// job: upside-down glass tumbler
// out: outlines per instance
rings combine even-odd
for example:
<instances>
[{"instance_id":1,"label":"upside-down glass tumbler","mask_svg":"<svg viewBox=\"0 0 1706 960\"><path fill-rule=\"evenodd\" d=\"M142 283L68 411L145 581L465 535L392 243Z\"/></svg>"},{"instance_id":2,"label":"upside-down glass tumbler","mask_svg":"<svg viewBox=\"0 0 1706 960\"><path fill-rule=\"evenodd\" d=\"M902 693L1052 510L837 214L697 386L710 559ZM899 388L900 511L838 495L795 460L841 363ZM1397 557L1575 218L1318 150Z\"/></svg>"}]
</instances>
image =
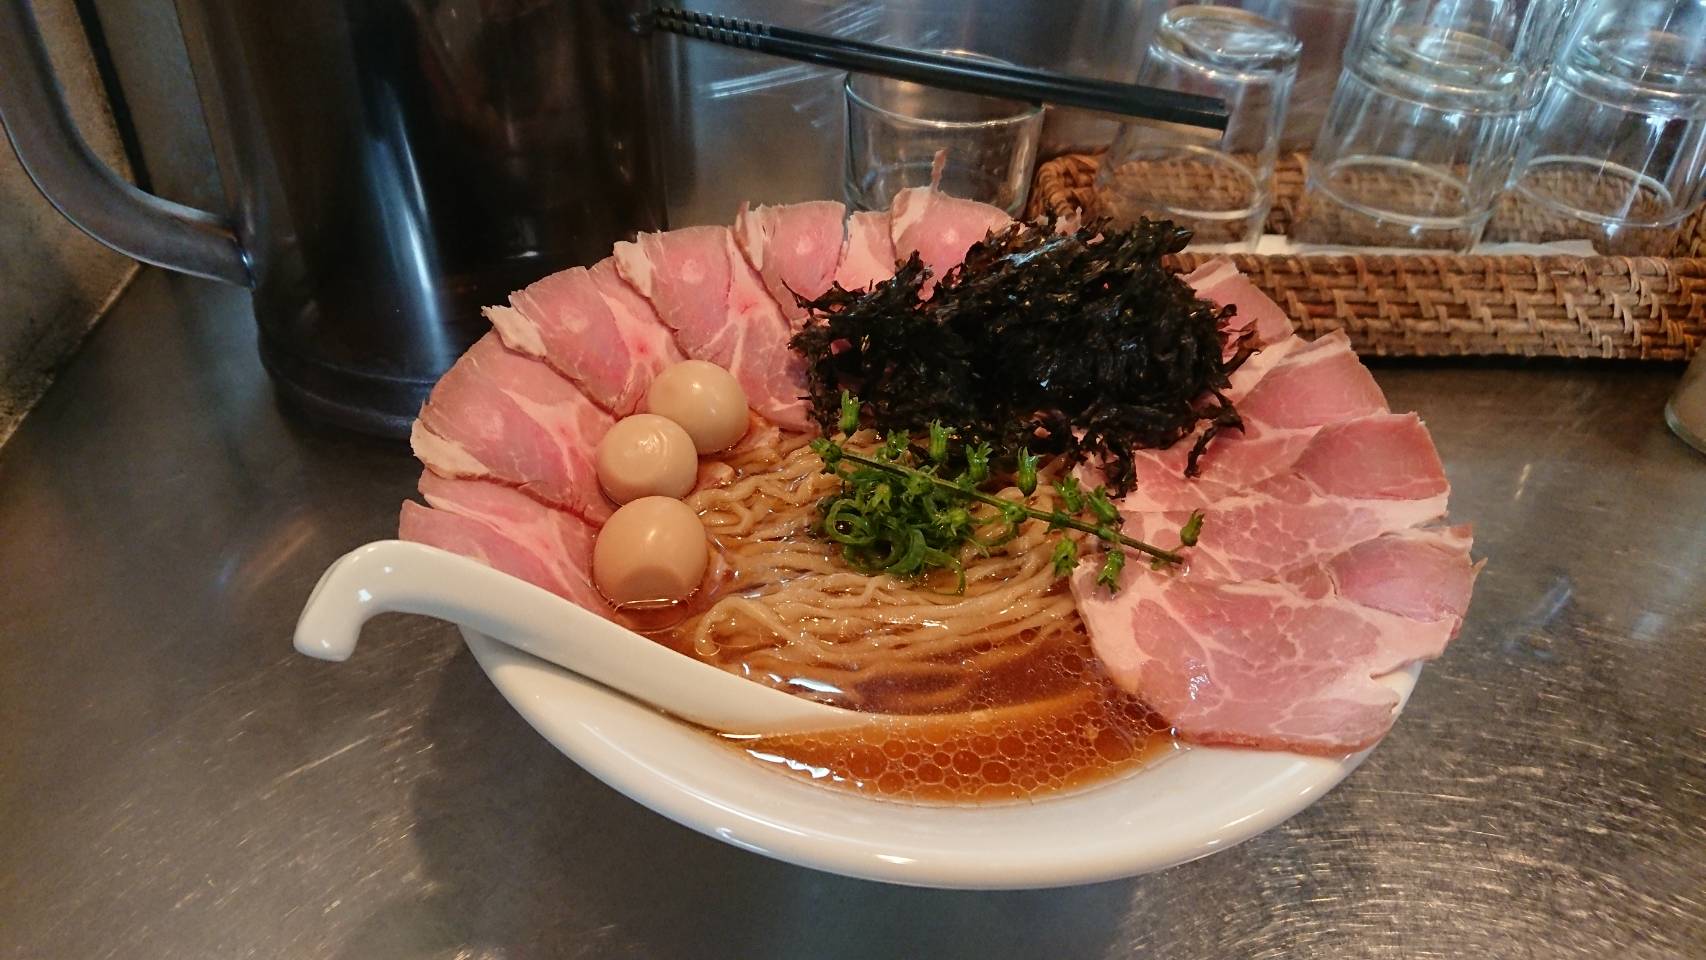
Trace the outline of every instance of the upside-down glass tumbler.
<instances>
[{"instance_id":1,"label":"upside-down glass tumbler","mask_svg":"<svg viewBox=\"0 0 1706 960\"><path fill-rule=\"evenodd\" d=\"M1674 253L1685 220L1706 201L1706 0L1599 0L1591 5L1557 62L1539 106L1531 135L1524 138L1510 196L1518 221L1515 231L1526 240L1589 239L1602 254L1666 256Z\"/></svg>"},{"instance_id":2,"label":"upside-down glass tumbler","mask_svg":"<svg viewBox=\"0 0 1706 960\"><path fill-rule=\"evenodd\" d=\"M1366 0L1360 13L1334 97L1310 158L1305 198L1292 235L1309 242L1466 250L1478 242L1514 164L1520 134L1536 100L1574 0Z\"/></svg>"},{"instance_id":3,"label":"upside-down glass tumbler","mask_svg":"<svg viewBox=\"0 0 1706 960\"><path fill-rule=\"evenodd\" d=\"M1148 85L1223 98L1230 118L1225 133L1137 122L1123 125L1096 179L1098 210L1120 224L1141 218L1168 219L1193 229L1195 241L1252 245L1260 237L1273 199L1272 177L1292 85L1296 78L1301 45L1286 27L1254 14L1234 8L1188 5L1164 13L1148 51L1139 81Z\"/></svg>"}]
</instances>

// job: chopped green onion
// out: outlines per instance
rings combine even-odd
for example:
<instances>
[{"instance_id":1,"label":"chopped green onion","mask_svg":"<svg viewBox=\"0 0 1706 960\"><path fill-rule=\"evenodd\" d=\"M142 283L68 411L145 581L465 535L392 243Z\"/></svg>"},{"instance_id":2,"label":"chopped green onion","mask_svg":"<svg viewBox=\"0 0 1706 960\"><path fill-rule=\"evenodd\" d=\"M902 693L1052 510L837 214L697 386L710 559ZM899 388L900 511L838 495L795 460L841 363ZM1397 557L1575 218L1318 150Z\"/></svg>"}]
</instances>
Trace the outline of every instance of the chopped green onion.
<instances>
[{"instance_id":1,"label":"chopped green onion","mask_svg":"<svg viewBox=\"0 0 1706 960\"><path fill-rule=\"evenodd\" d=\"M842 454L842 448L837 444L825 438L814 438L810 443L810 447L824 462L826 469L832 469L840 459Z\"/></svg>"},{"instance_id":2,"label":"chopped green onion","mask_svg":"<svg viewBox=\"0 0 1706 960\"><path fill-rule=\"evenodd\" d=\"M955 570L958 592L963 592L967 578L962 557L967 550L984 556L1017 538L1027 522L1044 521L1051 531L1075 530L1095 536L1109 547L1096 582L1115 589L1129 548L1153 558L1157 567L1181 562L1181 555L1126 537L1118 531L1119 515L1103 487L1084 495L1076 479L1067 476L1054 485L1062 509L1040 510L1021 499L983 491L979 486L990 479L991 444L982 441L966 444L961 452L967 467L954 481L937 474L951 458L952 429L933 422L921 451L906 433L892 432L879 438L877 449L870 455L854 452L825 437L811 440L811 448L824 462L824 470L840 481L839 491L821 501L814 532L834 544L847 566L864 574L916 578L937 570ZM1014 456L1013 483L1025 498L1036 491L1041 458L1022 448ZM1050 561L1056 575L1066 576L1080 563L1079 542L1063 535L1053 543ZM1202 522L1199 512L1180 529L1181 540L1192 544ZM858 398L845 394L842 413L857 417ZM992 507L994 512L975 513L974 503Z\"/></svg>"},{"instance_id":3,"label":"chopped green onion","mask_svg":"<svg viewBox=\"0 0 1706 960\"><path fill-rule=\"evenodd\" d=\"M842 434L850 435L857 430L860 422L860 403L849 391L844 389L840 395L839 429Z\"/></svg>"}]
</instances>

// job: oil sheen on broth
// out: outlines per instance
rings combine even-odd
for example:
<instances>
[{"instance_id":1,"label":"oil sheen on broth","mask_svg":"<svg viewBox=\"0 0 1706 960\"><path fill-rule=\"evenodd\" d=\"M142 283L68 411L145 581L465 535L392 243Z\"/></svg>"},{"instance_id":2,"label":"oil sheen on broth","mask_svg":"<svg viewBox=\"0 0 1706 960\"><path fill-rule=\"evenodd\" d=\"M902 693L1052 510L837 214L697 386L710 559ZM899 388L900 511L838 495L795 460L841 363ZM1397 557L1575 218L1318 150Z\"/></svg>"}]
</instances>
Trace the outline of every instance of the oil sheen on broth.
<instances>
[{"instance_id":1,"label":"oil sheen on broth","mask_svg":"<svg viewBox=\"0 0 1706 960\"><path fill-rule=\"evenodd\" d=\"M887 798L935 802L1018 800L1091 785L1134 769L1174 746L1163 723L1134 698L1113 687L1079 648L1083 627L1074 623L1069 638L1037 641L1038 653L978 679L983 695L943 707L940 713L896 718L874 727L850 732L774 737L728 738L752 757L792 773ZM872 701L864 709L883 711L881 702Z\"/></svg>"},{"instance_id":2,"label":"oil sheen on broth","mask_svg":"<svg viewBox=\"0 0 1706 960\"><path fill-rule=\"evenodd\" d=\"M675 650L789 692L839 706L892 715L891 719L852 731L786 736L722 735L725 743L787 774L886 798L942 803L1012 801L1087 786L1131 771L1174 746L1165 724L1103 676L1068 591L1049 570L1049 535L1036 523L1005 549L968 563L966 593L954 597L950 581L915 583L851 572L835 558L832 547L809 534L816 503L835 486L802 437L772 433L747 440L708 472L691 498L717 548L712 574L696 600L665 622L629 622ZM1032 500L1047 510L1045 493Z\"/></svg>"}]
</instances>

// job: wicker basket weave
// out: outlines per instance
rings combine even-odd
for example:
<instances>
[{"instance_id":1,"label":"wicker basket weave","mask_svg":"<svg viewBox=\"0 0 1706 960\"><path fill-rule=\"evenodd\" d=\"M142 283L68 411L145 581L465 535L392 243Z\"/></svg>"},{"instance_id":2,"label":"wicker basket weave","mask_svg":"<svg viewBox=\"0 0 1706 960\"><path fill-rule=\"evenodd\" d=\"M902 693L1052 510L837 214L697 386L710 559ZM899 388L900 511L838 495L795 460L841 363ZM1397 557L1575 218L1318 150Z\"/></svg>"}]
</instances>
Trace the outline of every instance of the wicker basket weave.
<instances>
[{"instance_id":1,"label":"wicker basket weave","mask_svg":"<svg viewBox=\"0 0 1706 960\"><path fill-rule=\"evenodd\" d=\"M1287 312L1307 336L1344 328L1361 353L1398 356L1511 355L1682 360L1706 343L1706 215L1703 211L1684 230L1672 257L1396 255L1233 255L1230 259ZM1029 214L1078 210L1095 215L1097 156L1065 155L1041 164L1031 195ZM1275 173L1275 204L1266 224L1269 232L1288 233L1303 190L1305 157L1283 157ZM1519 239L1525 229L1520 215L1501 208L1489 230L1489 238ZM1191 270L1210 257L1188 253L1176 257L1179 270Z\"/></svg>"}]
</instances>

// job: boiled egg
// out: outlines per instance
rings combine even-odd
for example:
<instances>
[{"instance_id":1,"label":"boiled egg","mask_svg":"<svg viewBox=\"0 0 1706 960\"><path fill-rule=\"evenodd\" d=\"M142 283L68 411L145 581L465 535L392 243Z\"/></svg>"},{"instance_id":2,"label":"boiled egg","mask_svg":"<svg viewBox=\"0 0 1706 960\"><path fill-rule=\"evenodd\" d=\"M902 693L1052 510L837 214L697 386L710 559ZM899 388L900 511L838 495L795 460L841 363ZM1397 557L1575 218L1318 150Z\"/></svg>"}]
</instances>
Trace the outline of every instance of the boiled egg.
<instances>
[{"instance_id":1,"label":"boiled egg","mask_svg":"<svg viewBox=\"0 0 1706 960\"><path fill-rule=\"evenodd\" d=\"M707 536L701 521L690 506L679 500L663 496L648 496L631 501L615 511L598 534L593 553L593 578L599 591L614 604L680 601L696 591L708 566Z\"/></svg>"},{"instance_id":2,"label":"boiled egg","mask_svg":"<svg viewBox=\"0 0 1706 960\"><path fill-rule=\"evenodd\" d=\"M748 427L748 404L744 391L733 375L716 364L699 360L687 360L665 369L653 381L646 395L646 410L676 422L691 436L698 453L705 454L725 450L741 439Z\"/></svg>"},{"instance_id":3,"label":"boiled egg","mask_svg":"<svg viewBox=\"0 0 1706 960\"><path fill-rule=\"evenodd\" d=\"M682 497L694 487L698 464L695 442L675 420L653 414L636 414L618 421L599 442L595 456L596 472L603 490L616 503L623 504L646 496Z\"/></svg>"}]
</instances>

